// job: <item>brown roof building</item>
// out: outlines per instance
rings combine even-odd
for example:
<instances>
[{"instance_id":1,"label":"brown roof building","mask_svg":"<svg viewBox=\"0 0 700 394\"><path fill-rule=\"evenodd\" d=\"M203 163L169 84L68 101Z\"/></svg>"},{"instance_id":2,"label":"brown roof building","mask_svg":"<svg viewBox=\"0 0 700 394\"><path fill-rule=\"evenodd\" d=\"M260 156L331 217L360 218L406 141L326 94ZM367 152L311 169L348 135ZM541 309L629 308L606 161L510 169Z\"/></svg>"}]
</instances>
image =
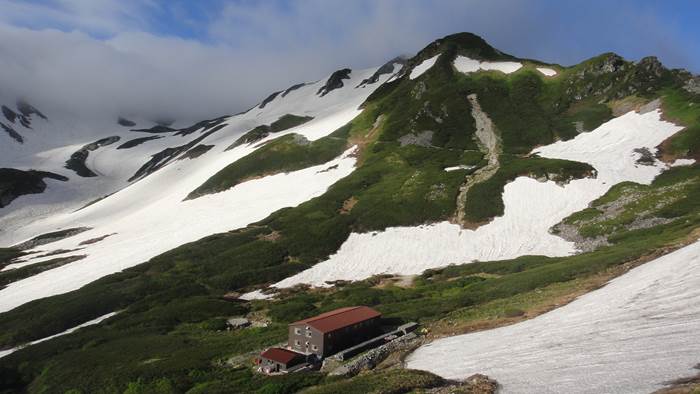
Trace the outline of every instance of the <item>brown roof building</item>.
<instances>
[{"instance_id":1,"label":"brown roof building","mask_svg":"<svg viewBox=\"0 0 700 394\"><path fill-rule=\"evenodd\" d=\"M279 348L270 348L260 354L260 366L263 371L267 373L286 372L296 369L294 367L300 366L305 360L305 356L296 352L290 350Z\"/></svg>"},{"instance_id":2,"label":"brown roof building","mask_svg":"<svg viewBox=\"0 0 700 394\"><path fill-rule=\"evenodd\" d=\"M305 354L315 354L321 359L371 338L379 333L379 322L382 315L374 309L364 306L355 306L338 309L289 324L289 338L288 347L293 350Z\"/></svg>"}]
</instances>

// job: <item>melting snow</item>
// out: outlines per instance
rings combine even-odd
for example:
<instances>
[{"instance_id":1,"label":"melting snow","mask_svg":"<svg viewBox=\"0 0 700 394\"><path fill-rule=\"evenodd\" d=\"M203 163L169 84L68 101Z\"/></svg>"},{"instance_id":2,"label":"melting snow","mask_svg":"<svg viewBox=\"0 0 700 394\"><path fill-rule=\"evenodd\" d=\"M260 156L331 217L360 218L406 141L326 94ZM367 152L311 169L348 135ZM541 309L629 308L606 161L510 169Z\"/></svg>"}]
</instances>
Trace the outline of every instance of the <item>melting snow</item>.
<instances>
[{"instance_id":1,"label":"melting snow","mask_svg":"<svg viewBox=\"0 0 700 394\"><path fill-rule=\"evenodd\" d=\"M467 73L475 72L481 70L489 71L490 70L496 70L508 74L516 71L522 67L522 64L518 62L496 62L480 61L463 56L457 56L453 63L455 68L460 72Z\"/></svg>"},{"instance_id":2,"label":"melting snow","mask_svg":"<svg viewBox=\"0 0 700 394\"><path fill-rule=\"evenodd\" d=\"M693 159L676 159L671 165L671 167L683 166L687 166L695 164L696 161Z\"/></svg>"},{"instance_id":3,"label":"melting snow","mask_svg":"<svg viewBox=\"0 0 700 394\"><path fill-rule=\"evenodd\" d=\"M554 69L542 67L537 67L536 69L541 73L546 76L553 76L557 74L557 73Z\"/></svg>"},{"instance_id":4,"label":"melting snow","mask_svg":"<svg viewBox=\"0 0 700 394\"><path fill-rule=\"evenodd\" d=\"M501 328L442 339L420 348L408 358L408 367L431 371L447 378L465 378L474 373L483 373L497 380L505 393L636 393L651 392L662 388L662 382L695 375L693 368L700 360L700 241L636 268L600 289L587 294L567 305L531 320Z\"/></svg>"},{"instance_id":5,"label":"melting snow","mask_svg":"<svg viewBox=\"0 0 700 394\"><path fill-rule=\"evenodd\" d=\"M239 299L248 301L253 300L262 300L269 299L275 296L273 295L275 294L266 294L264 293L260 290L254 290L256 291L249 292L244 294L239 297Z\"/></svg>"},{"instance_id":6,"label":"melting snow","mask_svg":"<svg viewBox=\"0 0 700 394\"><path fill-rule=\"evenodd\" d=\"M72 333L84 327L98 324L107 319L117 314L119 312L112 312L99 317L57 334L37 340L31 342L25 345L2 351L0 351L0 358L4 357L12 353L25 347L37 344L54 338Z\"/></svg>"},{"instance_id":7,"label":"melting snow","mask_svg":"<svg viewBox=\"0 0 700 394\"><path fill-rule=\"evenodd\" d=\"M11 212L0 219L0 245L11 245L44 233L72 227L92 227L89 231L39 247L42 251L82 249L62 256L87 254L86 258L13 283L0 290L0 312L9 310L32 300L72 291L99 278L141 263L168 250L211 234L233 230L262 219L280 208L292 207L324 193L329 186L353 171L355 162L351 150L325 164L285 174L279 174L249 181L223 192L183 201L188 194L221 169L252 152L261 144L244 145L228 151L223 151L245 132L261 124L269 124L285 114L311 115L313 120L300 126L270 135L266 141L290 133L297 133L312 141L324 137L346 124L360 113L359 106L373 90L391 76L384 75L368 89L354 89L360 82L374 73L376 69L354 71L349 81L332 95L320 97L315 94L325 80L303 86L261 108L256 107L245 113L227 119L228 126L200 142L215 146L206 154L194 160L176 161L145 178L90 206L78 211L74 200L71 206L49 205L38 220L35 216L38 209L43 210L42 202L60 195L64 198L72 196L71 185L58 184L58 189L39 195L24 196L10 205ZM117 150L111 147L96 151L95 160L103 168L119 168L119 174L104 177L126 179L153 154L168 146L180 145L200 135L196 131L190 138L177 136L167 137L126 150ZM60 168L73 150L69 147L45 153ZM37 253L19 260L22 264L46 261L57 256L37 258ZM79 246L80 242L106 235L115 234L94 244ZM84 185L101 181L102 177L77 180ZM9 217L15 214L26 217L14 222ZM39 166L49 170L53 167ZM20 224L8 226L10 222Z\"/></svg>"},{"instance_id":8,"label":"melting snow","mask_svg":"<svg viewBox=\"0 0 700 394\"><path fill-rule=\"evenodd\" d=\"M415 79L421 75L433 66L437 60L440 55L439 54L425 60L418 65L414 67L409 76L411 80Z\"/></svg>"},{"instance_id":9,"label":"melting snow","mask_svg":"<svg viewBox=\"0 0 700 394\"><path fill-rule=\"evenodd\" d=\"M269 176L240 184L226 191L183 202L183 198L212 174L211 170L173 182L180 174L178 167L169 166L159 171L160 176L150 176L109 198L69 216L70 220L90 224L94 229L51 244L56 249L74 249L80 242L106 234L116 233L101 241L70 254L89 254L86 258L10 284L0 291L0 311L6 311L31 300L74 290L101 277L141 263L166 251L211 234L242 227L262 219L278 209L292 207L324 193L329 186L352 172L355 164L352 148L331 162L297 171ZM54 256L32 261L38 262ZM65 218L57 217L59 223ZM153 194L158 189L161 193Z\"/></svg>"},{"instance_id":10,"label":"melting snow","mask_svg":"<svg viewBox=\"0 0 700 394\"><path fill-rule=\"evenodd\" d=\"M606 123L590 133L581 134L569 141L561 141L535 150L541 157L558 158L590 163L598 172L597 177L574 180L562 187L551 181L542 182L526 177L520 177L505 186L503 195L504 215L475 230L462 229L457 225L446 222L415 227L395 227L373 233L352 233L336 254L309 269L275 284L276 287L289 287L302 282L324 287L326 281L343 280L359 280L381 273L406 274L418 274L427 269L477 260L503 260L525 255L565 256L575 253L575 245L548 232L550 228L571 214L587 207L590 202L604 194L614 184L625 181L648 184L666 167L661 161L652 166L640 166L636 164L635 148L646 147L652 151L664 140L682 128L662 120L660 111L656 110L645 114L630 112Z\"/></svg>"},{"instance_id":11,"label":"melting snow","mask_svg":"<svg viewBox=\"0 0 700 394\"><path fill-rule=\"evenodd\" d=\"M474 166L464 165L457 165L459 166L448 167L444 168L444 171L449 172L457 170L466 170L474 168Z\"/></svg>"}]
</instances>

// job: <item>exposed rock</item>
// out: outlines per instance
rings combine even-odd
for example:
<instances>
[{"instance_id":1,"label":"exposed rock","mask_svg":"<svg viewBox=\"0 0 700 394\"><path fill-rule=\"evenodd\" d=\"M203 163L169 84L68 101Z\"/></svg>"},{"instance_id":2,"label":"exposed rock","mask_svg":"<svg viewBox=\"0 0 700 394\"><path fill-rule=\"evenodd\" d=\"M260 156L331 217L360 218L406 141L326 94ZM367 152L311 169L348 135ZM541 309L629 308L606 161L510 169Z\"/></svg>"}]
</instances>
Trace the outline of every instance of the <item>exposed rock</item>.
<instances>
[{"instance_id":1,"label":"exposed rock","mask_svg":"<svg viewBox=\"0 0 700 394\"><path fill-rule=\"evenodd\" d=\"M1 108L2 112L5 117L9 122L14 123L15 121L18 116L18 114L3 104Z\"/></svg>"},{"instance_id":2,"label":"exposed rock","mask_svg":"<svg viewBox=\"0 0 700 394\"><path fill-rule=\"evenodd\" d=\"M653 153L646 147L636 148L633 151L641 156L636 160L637 164L649 166L653 166L656 160Z\"/></svg>"},{"instance_id":3,"label":"exposed rock","mask_svg":"<svg viewBox=\"0 0 700 394\"><path fill-rule=\"evenodd\" d=\"M585 237L579 233L579 226L562 222L556 225L552 229L552 233L553 233L567 241L575 243L575 248L580 252L585 253L593 251L601 247L610 245L606 236Z\"/></svg>"},{"instance_id":4,"label":"exposed rock","mask_svg":"<svg viewBox=\"0 0 700 394\"><path fill-rule=\"evenodd\" d=\"M407 59L400 57L396 57L383 65L371 76L363 80L357 87L363 87L367 85L376 83L382 75L395 73L395 64L399 64L405 66L407 62Z\"/></svg>"},{"instance_id":5,"label":"exposed rock","mask_svg":"<svg viewBox=\"0 0 700 394\"><path fill-rule=\"evenodd\" d=\"M346 68L334 72L329 78L324 86L323 86L318 90L317 95L324 96L330 92L336 89L344 87L342 80L346 79L350 79L351 68Z\"/></svg>"},{"instance_id":6,"label":"exposed rock","mask_svg":"<svg viewBox=\"0 0 700 394\"><path fill-rule=\"evenodd\" d=\"M300 134L293 134L292 137L294 143L301 146L306 146L311 144L311 141L310 141L304 136Z\"/></svg>"},{"instance_id":7,"label":"exposed rock","mask_svg":"<svg viewBox=\"0 0 700 394\"><path fill-rule=\"evenodd\" d=\"M494 380L485 375L479 374L474 374L466 379L465 383L469 386L470 391L468 392L475 394L492 394L496 392L498 388L498 383Z\"/></svg>"},{"instance_id":8,"label":"exposed rock","mask_svg":"<svg viewBox=\"0 0 700 394\"><path fill-rule=\"evenodd\" d=\"M91 229L90 227L80 227L76 228L71 228L63 230L42 234L22 243L14 245L13 247L21 250L25 250L34 248L41 245L47 244L67 238L78 234Z\"/></svg>"},{"instance_id":9,"label":"exposed rock","mask_svg":"<svg viewBox=\"0 0 700 394\"><path fill-rule=\"evenodd\" d=\"M258 107L259 109L263 109L266 105L275 99L282 91L278 91L271 94L266 98L262 101Z\"/></svg>"},{"instance_id":10,"label":"exposed rock","mask_svg":"<svg viewBox=\"0 0 700 394\"><path fill-rule=\"evenodd\" d=\"M214 145L208 145L200 144L189 150L178 159L179 160L190 159L194 159L204 154L214 147Z\"/></svg>"},{"instance_id":11,"label":"exposed rock","mask_svg":"<svg viewBox=\"0 0 700 394\"><path fill-rule=\"evenodd\" d=\"M430 189L425 198L429 201L434 201L440 199L447 198L447 193L446 186L443 182L438 184L434 184L430 186Z\"/></svg>"},{"instance_id":12,"label":"exposed rock","mask_svg":"<svg viewBox=\"0 0 700 394\"><path fill-rule=\"evenodd\" d=\"M639 113L643 114L651 112L661 108L661 99L657 98L645 104L639 108Z\"/></svg>"},{"instance_id":13,"label":"exposed rock","mask_svg":"<svg viewBox=\"0 0 700 394\"><path fill-rule=\"evenodd\" d=\"M227 151L243 144L252 144L265 138L271 134L301 125L313 119L311 116L300 116L289 114L285 114L276 121L271 123L270 125L260 125L249 131L235 141L235 142L225 149ZM307 145L309 141L303 140L297 140L295 136L295 142L301 145Z\"/></svg>"},{"instance_id":14,"label":"exposed rock","mask_svg":"<svg viewBox=\"0 0 700 394\"><path fill-rule=\"evenodd\" d=\"M159 124L147 129L132 129L130 130L136 132L157 133L171 133L176 131L176 129L173 129L169 127L162 125Z\"/></svg>"},{"instance_id":15,"label":"exposed rock","mask_svg":"<svg viewBox=\"0 0 700 394\"><path fill-rule=\"evenodd\" d=\"M187 151L198 144L203 140L220 129L219 127L214 127L214 128L206 132L197 138L185 144L179 146L167 148L151 156L151 159L140 167L133 176L128 179L129 183L145 177L163 167L181 154Z\"/></svg>"},{"instance_id":16,"label":"exposed rock","mask_svg":"<svg viewBox=\"0 0 700 394\"><path fill-rule=\"evenodd\" d=\"M118 120L118 124L125 127L132 127L136 125L136 123L132 121L122 117L119 117Z\"/></svg>"},{"instance_id":17,"label":"exposed rock","mask_svg":"<svg viewBox=\"0 0 700 394\"><path fill-rule=\"evenodd\" d=\"M21 144L24 142L23 137L11 127L1 122L0 121L0 126L5 132L9 134L10 137Z\"/></svg>"},{"instance_id":18,"label":"exposed rock","mask_svg":"<svg viewBox=\"0 0 700 394\"><path fill-rule=\"evenodd\" d=\"M412 97L417 100L420 100L422 96L425 92L427 89L424 81L419 81L413 88L411 91L411 97Z\"/></svg>"},{"instance_id":19,"label":"exposed rock","mask_svg":"<svg viewBox=\"0 0 700 394\"><path fill-rule=\"evenodd\" d=\"M43 179L48 178L61 181L67 181L68 178L54 173L48 172L31 170L27 171L10 168L0 168L0 208L7 206L15 199L20 196L28 194L35 194L42 193L46 188L46 184Z\"/></svg>"},{"instance_id":20,"label":"exposed rock","mask_svg":"<svg viewBox=\"0 0 700 394\"><path fill-rule=\"evenodd\" d=\"M474 137L480 150L484 153L487 165L467 175L464 182L460 187L457 199L457 207L453 221L463 226L467 224L465 211L466 201L466 197L469 191L475 184L483 182L489 179L497 172L500 167L500 163L499 159L502 152L501 140L493 123L486 113L482 110L477 98L477 94L470 94L468 98L471 108L471 112L476 124L476 130Z\"/></svg>"},{"instance_id":21,"label":"exposed rock","mask_svg":"<svg viewBox=\"0 0 700 394\"><path fill-rule=\"evenodd\" d=\"M69 159L65 162L65 168L72 170L78 175L82 177L95 177L98 175L88 168L85 163L91 151L95 151L101 147L110 145L120 140L120 136L112 136L110 137L104 138L84 146L79 150L73 153Z\"/></svg>"},{"instance_id":22,"label":"exposed rock","mask_svg":"<svg viewBox=\"0 0 700 394\"><path fill-rule=\"evenodd\" d=\"M101 236L97 237L86 240L79 243L79 246L89 245L97 243L111 236L117 234L115 233L110 233L112 234L108 234Z\"/></svg>"},{"instance_id":23,"label":"exposed rock","mask_svg":"<svg viewBox=\"0 0 700 394\"><path fill-rule=\"evenodd\" d=\"M36 108L26 102L22 100L18 100L17 103L17 107L19 112L23 115L28 118L35 114L41 118L47 121L47 117Z\"/></svg>"},{"instance_id":24,"label":"exposed rock","mask_svg":"<svg viewBox=\"0 0 700 394\"><path fill-rule=\"evenodd\" d=\"M300 88L306 85L306 83L301 83L293 85L284 91L281 95L281 97L284 97L291 92Z\"/></svg>"},{"instance_id":25,"label":"exposed rock","mask_svg":"<svg viewBox=\"0 0 700 394\"><path fill-rule=\"evenodd\" d=\"M117 147L116 149L120 150L121 149L128 149L134 147L151 140L158 139L162 138L162 136L151 136L147 137L142 137L133 139L126 142Z\"/></svg>"},{"instance_id":26,"label":"exposed rock","mask_svg":"<svg viewBox=\"0 0 700 394\"><path fill-rule=\"evenodd\" d=\"M247 327L251 325L251 323L247 318L241 317L232 317L226 320L227 329L232 330L239 329Z\"/></svg>"},{"instance_id":27,"label":"exposed rock","mask_svg":"<svg viewBox=\"0 0 700 394\"><path fill-rule=\"evenodd\" d=\"M216 118L202 121L198 122L191 126L184 128L178 130L174 135L185 136L195 132L201 129L202 133L209 131L216 131L226 126L227 125L223 123L230 117L226 116Z\"/></svg>"},{"instance_id":28,"label":"exposed rock","mask_svg":"<svg viewBox=\"0 0 700 394\"><path fill-rule=\"evenodd\" d=\"M398 140L401 146L411 145L415 145L424 147L428 147L432 146L432 139L434 132L429 130L425 130L417 134L411 133L405 135L399 138Z\"/></svg>"},{"instance_id":29,"label":"exposed rock","mask_svg":"<svg viewBox=\"0 0 700 394\"><path fill-rule=\"evenodd\" d=\"M691 93L698 94L700 94L700 76L696 75L686 80L686 81L683 88L687 91Z\"/></svg>"}]
</instances>

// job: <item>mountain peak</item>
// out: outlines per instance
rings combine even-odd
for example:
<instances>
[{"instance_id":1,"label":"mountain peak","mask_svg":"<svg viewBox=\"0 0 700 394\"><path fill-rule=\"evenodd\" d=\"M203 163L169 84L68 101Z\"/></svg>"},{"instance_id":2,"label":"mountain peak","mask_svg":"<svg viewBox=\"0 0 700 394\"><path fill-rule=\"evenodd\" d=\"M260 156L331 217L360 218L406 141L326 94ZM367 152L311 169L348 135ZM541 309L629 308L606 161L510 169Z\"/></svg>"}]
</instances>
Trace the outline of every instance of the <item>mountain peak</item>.
<instances>
[{"instance_id":1,"label":"mountain peak","mask_svg":"<svg viewBox=\"0 0 700 394\"><path fill-rule=\"evenodd\" d=\"M426 58L445 51L453 51L460 54L477 59L492 60L513 59L514 57L504 53L493 47L485 40L481 37L475 34L467 32L462 32L445 36L434 41L420 51L418 55L422 58Z\"/></svg>"}]
</instances>

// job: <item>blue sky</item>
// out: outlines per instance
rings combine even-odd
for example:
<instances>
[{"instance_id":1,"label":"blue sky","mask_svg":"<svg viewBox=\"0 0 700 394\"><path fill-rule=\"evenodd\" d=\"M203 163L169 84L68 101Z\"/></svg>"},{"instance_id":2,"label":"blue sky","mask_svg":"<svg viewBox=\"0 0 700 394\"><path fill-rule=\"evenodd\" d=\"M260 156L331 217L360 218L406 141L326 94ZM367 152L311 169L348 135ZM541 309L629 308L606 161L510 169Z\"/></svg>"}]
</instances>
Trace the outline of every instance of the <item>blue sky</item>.
<instances>
[{"instance_id":1,"label":"blue sky","mask_svg":"<svg viewBox=\"0 0 700 394\"><path fill-rule=\"evenodd\" d=\"M174 111L192 118L242 110L270 92L300 81L315 80L341 67L361 68L378 65L399 54L413 54L434 39L463 30L479 34L497 48L515 55L568 65L610 50L632 60L655 54L669 67L681 67L700 72L700 1L686 0L651 1L457 0L275 0L263 1L189 0L0 0L0 87L49 102L69 94L86 105L101 105L115 111L134 111L145 108L151 112ZM110 90L110 102L103 102L104 90ZM89 86L73 93L77 85Z\"/></svg>"}]
</instances>

